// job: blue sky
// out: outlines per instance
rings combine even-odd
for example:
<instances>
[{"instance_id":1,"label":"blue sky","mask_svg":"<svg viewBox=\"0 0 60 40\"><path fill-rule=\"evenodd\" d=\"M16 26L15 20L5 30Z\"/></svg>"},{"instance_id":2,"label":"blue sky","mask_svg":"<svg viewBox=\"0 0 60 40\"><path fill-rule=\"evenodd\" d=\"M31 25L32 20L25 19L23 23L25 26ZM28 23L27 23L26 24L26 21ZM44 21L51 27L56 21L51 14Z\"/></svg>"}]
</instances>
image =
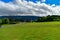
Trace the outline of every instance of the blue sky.
<instances>
[{"instance_id":1,"label":"blue sky","mask_svg":"<svg viewBox=\"0 0 60 40\"><path fill-rule=\"evenodd\" d=\"M9 2L14 0L2 0L0 1Z\"/></svg>"},{"instance_id":2,"label":"blue sky","mask_svg":"<svg viewBox=\"0 0 60 40\"><path fill-rule=\"evenodd\" d=\"M60 5L60 0L46 0L46 2L45 2L46 4L56 4L56 5ZM30 0L30 1L36 2L37 0ZM29 0L28 0L29 1Z\"/></svg>"},{"instance_id":3,"label":"blue sky","mask_svg":"<svg viewBox=\"0 0 60 40\"><path fill-rule=\"evenodd\" d=\"M53 4L60 5L60 0L46 0L46 2L44 3L49 4ZM9 2L14 0L2 0L0 1ZM38 0L28 0L26 1L31 1L36 2ZM42 0L40 0L40 1L41 1Z\"/></svg>"}]
</instances>

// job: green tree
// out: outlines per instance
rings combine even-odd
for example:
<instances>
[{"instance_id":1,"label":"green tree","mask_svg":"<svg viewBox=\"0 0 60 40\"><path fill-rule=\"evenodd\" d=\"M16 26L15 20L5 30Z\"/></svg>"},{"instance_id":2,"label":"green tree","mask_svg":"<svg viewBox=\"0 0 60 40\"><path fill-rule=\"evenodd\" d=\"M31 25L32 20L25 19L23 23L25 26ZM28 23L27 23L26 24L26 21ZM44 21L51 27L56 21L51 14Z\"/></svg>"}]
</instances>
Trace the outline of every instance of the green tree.
<instances>
[{"instance_id":1,"label":"green tree","mask_svg":"<svg viewBox=\"0 0 60 40\"><path fill-rule=\"evenodd\" d=\"M9 24L9 19L7 18L3 18L2 21L3 24Z\"/></svg>"}]
</instances>

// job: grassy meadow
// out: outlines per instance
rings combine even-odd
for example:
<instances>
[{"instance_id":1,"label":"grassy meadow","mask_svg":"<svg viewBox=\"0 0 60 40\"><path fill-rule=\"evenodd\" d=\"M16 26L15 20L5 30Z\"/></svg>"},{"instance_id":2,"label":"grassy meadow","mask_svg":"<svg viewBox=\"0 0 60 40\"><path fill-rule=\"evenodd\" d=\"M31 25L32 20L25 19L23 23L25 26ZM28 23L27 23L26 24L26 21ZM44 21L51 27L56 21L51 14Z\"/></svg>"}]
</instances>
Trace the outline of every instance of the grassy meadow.
<instances>
[{"instance_id":1,"label":"grassy meadow","mask_svg":"<svg viewBox=\"0 0 60 40\"><path fill-rule=\"evenodd\" d=\"M38 22L36 23L25 23L13 24L3 25L1 29L0 27L0 40L60 40L60 22L39 22L41 23Z\"/></svg>"}]
</instances>

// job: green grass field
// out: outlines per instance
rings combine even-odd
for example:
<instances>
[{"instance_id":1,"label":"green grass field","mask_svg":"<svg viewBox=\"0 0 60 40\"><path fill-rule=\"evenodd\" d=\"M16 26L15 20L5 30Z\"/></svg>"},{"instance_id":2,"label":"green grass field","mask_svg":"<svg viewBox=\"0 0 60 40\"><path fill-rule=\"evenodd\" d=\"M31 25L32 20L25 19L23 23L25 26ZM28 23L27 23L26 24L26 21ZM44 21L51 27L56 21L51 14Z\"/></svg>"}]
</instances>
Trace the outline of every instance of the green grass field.
<instances>
[{"instance_id":1,"label":"green grass field","mask_svg":"<svg viewBox=\"0 0 60 40\"><path fill-rule=\"evenodd\" d=\"M42 22L38 23L22 23L11 25L12 24L8 25L4 25L2 26L4 27L0 28L0 40L60 40L60 22Z\"/></svg>"}]
</instances>

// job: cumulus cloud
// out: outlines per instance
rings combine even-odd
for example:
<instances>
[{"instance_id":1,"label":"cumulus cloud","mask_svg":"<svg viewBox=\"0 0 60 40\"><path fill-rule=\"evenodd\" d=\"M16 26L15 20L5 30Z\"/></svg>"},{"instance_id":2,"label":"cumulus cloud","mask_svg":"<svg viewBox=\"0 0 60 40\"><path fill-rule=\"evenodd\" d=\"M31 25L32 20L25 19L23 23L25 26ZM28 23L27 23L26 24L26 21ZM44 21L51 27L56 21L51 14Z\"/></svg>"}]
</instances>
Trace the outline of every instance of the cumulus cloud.
<instances>
[{"instance_id":1,"label":"cumulus cloud","mask_svg":"<svg viewBox=\"0 0 60 40\"><path fill-rule=\"evenodd\" d=\"M34 3L30 1L28 2L24 0L16 0L13 2L5 3L1 1L0 2L0 15L8 15L6 16L10 15L14 15L27 16L41 16L54 15L60 15L59 13L60 11L60 6L50 5L48 5L44 3L39 3L41 2ZM56 7L53 7L54 6Z\"/></svg>"}]
</instances>

